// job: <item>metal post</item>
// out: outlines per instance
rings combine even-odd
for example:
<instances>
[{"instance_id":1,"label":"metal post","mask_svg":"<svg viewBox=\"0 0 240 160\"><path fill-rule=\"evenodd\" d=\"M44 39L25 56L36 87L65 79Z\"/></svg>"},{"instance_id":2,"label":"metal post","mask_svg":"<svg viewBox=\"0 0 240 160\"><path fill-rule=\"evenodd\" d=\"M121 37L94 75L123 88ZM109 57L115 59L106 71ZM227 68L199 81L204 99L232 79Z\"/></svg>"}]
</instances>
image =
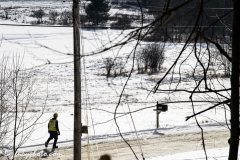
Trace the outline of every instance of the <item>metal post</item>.
<instances>
[{"instance_id":1,"label":"metal post","mask_svg":"<svg viewBox=\"0 0 240 160\"><path fill-rule=\"evenodd\" d=\"M157 128L159 128L159 114L162 112L160 111L156 111L157 121Z\"/></svg>"},{"instance_id":2,"label":"metal post","mask_svg":"<svg viewBox=\"0 0 240 160\"><path fill-rule=\"evenodd\" d=\"M156 125L158 129L159 127L159 114L162 112L158 110L158 103L157 101L156 110Z\"/></svg>"},{"instance_id":3,"label":"metal post","mask_svg":"<svg viewBox=\"0 0 240 160\"><path fill-rule=\"evenodd\" d=\"M74 40L73 38L74 48L74 138L74 160L81 160L81 137L82 133L81 114L81 66L80 47L80 30L79 32L80 27L80 23L79 6L80 0L73 0L73 34Z\"/></svg>"},{"instance_id":4,"label":"metal post","mask_svg":"<svg viewBox=\"0 0 240 160\"><path fill-rule=\"evenodd\" d=\"M158 107L158 103L157 101L156 110L156 125L158 129L159 127L159 120Z\"/></svg>"}]
</instances>

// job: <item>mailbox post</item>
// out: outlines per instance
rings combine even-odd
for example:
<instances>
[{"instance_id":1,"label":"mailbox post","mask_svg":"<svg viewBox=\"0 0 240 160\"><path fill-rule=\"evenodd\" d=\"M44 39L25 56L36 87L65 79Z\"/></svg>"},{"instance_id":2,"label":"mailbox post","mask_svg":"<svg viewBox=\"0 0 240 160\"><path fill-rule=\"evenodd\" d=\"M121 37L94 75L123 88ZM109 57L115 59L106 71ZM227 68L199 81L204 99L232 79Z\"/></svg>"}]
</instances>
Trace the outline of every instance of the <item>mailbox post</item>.
<instances>
[{"instance_id":1,"label":"mailbox post","mask_svg":"<svg viewBox=\"0 0 240 160\"><path fill-rule=\"evenodd\" d=\"M156 127L159 128L159 114L162 112L166 112L168 110L168 106L166 105L160 104L159 105L157 101L156 109L153 110L156 111Z\"/></svg>"}]
</instances>

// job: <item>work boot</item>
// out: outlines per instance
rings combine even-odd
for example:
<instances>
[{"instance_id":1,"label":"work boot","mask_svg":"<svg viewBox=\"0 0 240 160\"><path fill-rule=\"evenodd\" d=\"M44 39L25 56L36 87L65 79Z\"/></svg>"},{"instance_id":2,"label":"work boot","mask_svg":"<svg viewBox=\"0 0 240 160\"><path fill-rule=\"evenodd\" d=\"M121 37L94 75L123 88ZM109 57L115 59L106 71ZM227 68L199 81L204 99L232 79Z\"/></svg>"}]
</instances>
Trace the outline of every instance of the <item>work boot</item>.
<instances>
[{"instance_id":1,"label":"work boot","mask_svg":"<svg viewBox=\"0 0 240 160\"><path fill-rule=\"evenodd\" d=\"M48 142L45 142L45 147L48 147Z\"/></svg>"},{"instance_id":2,"label":"work boot","mask_svg":"<svg viewBox=\"0 0 240 160\"><path fill-rule=\"evenodd\" d=\"M56 144L57 144L57 139L54 139L53 148L58 148Z\"/></svg>"}]
</instances>

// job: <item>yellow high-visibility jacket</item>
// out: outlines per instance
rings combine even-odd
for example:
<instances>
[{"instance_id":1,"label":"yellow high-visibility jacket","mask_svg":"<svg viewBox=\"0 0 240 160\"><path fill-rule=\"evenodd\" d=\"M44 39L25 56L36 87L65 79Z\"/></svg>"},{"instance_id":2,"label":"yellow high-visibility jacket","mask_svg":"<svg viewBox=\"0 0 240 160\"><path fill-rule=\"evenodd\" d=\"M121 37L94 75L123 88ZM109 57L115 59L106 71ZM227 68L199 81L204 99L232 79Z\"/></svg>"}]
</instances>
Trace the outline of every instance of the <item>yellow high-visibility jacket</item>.
<instances>
[{"instance_id":1,"label":"yellow high-visibility jacket","mask_svg":"<svg viewBox=\"0 0 240 160\"><path fill-rule=\"evenodd\" d=\"M59 129L58 126L58 121L54 118L53 118L49 121L48 126L48 131L50 131L59 132L60 133Z\"/></svg>"}]
</instances>

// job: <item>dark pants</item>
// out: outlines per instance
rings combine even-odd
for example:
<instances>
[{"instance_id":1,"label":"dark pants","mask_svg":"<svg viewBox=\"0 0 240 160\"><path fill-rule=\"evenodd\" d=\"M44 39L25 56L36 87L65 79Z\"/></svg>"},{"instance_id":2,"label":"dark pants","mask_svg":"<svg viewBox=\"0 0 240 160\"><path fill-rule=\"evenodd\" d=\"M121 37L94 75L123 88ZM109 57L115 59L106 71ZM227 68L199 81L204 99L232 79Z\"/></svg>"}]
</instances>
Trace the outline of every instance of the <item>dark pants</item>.
<instances>
[{"instance_id":1,"label":"dark pants","mask_svg":"<svg viewBox=\"0 0 240 160\"><path fill-rule=\"evenodd\" d=\"M46 144L48 144L50 140L54 139L53 147L55 147L58 139L58 133L54 131L49 131L50 136L46 142Z\"/></svg>"}]
</instances>

